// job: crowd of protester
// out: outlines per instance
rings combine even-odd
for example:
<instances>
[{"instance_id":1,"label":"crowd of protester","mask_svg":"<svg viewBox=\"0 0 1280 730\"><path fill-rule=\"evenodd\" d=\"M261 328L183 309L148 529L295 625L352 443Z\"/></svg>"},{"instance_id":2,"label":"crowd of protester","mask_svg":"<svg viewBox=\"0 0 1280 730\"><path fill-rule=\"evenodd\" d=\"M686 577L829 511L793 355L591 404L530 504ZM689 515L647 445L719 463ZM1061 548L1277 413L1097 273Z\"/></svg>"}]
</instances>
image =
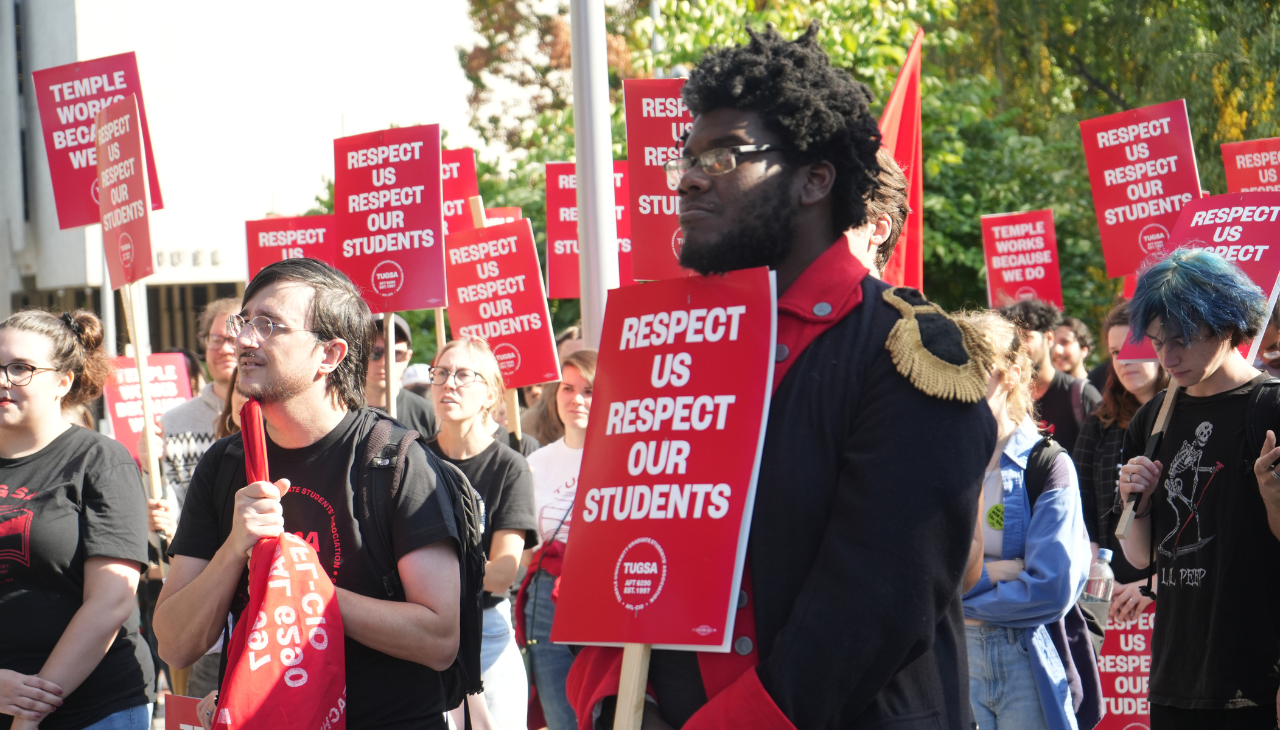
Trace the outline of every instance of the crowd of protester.
<instances>
[{"instance_id":1,"label":"crowd of protester","mask_svg":"<svg viewBox=\"0 0 1280 730\"><path fill-rule=\"evenodd\" d=\"M1261 290L1213 252L1179 249L1144 269L1132 300L1117 302L1096 332L1044 301L946 315L916 292L879 282L906 216L905 177L881 148L865 87L829 66L810 32L792 43L771 30L706 56L683 91L696 120L674 169L688 210L682 263L704 275L766 265L778 274L778 362L732 654L653 651L644 714L645 727L1093 728L1101 714L1097 645L1108 621L1129 622L1156 605L1149 697L1152 728L1274 728L1280 696L1280 481L1275 426L1280 415L1280 330ZM203 362L191 355L194 398L164 414L154 466L143 438L142 465L163 470L165 494L151 501L126 448L93 430L83 407L98 397L110 370L100 321L90 312L21 311L0 323L0 634L0 727L111 730L148 724L162 673L172 691L202 698L201 721L210 727L226 662L223 646L245 605L246 553L260 538L318 532L317 555L332 568L345 627L349 727L608 728L618 690L620 655L615 648L554 645L550 637L597 373L597 355L572 327L557 338L562 380L520 390L521 413L508 412L500 367L483 339L450 340L428 365L413 365L413 332L399 315L389 358L383 328L347 277L317 260L289 259L263 269L240 298L212 301L198 321ZM483 500L485 566L480 653L484 692L449 708L441 675L459 651L459 537L437 480L445 462L457 468ZM386 413L388 377L395 380L397 420L426 438L426 448L409 449L388 520L403 600L384 599L354 499L362 444ZM246 398L262 403L273 482L253 482L228 465ZM1112 552L1116 589L1100 610L1079 600L1099 551ZM1144 456L1156 415L1173 384L1182 389L1159 451ZM1125 341L1146 337L1160 362L1121 362ZM1131 534L1117 539L1116 524L1129 495L1139 495ZM1262 332L1260 359L1248 363L1236 349ZM896 333L907 319L928 322L908 341ZM162 556L148 533L170 540Z\"/></svg>"}]
</instances>

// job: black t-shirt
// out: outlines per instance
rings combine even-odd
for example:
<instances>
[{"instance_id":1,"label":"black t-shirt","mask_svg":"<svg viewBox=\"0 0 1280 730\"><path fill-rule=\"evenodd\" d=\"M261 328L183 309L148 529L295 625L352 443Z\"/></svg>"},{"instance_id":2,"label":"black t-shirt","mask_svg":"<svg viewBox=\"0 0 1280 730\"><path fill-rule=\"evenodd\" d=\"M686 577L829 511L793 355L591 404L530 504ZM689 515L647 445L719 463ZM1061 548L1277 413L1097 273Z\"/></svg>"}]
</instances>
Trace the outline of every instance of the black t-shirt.
<instances>
[{"instance_id":1,"label":"black t-shirt","mask_svg":"<svg viewBox=\"0 0 1280 730\"><path fill-rule=\"evenodd\" d=\"M1037 406L1040 418L1051 427L1054 439L1064 447L1068 453L1073 453L1078 435L1086 417L1095 411L1101 401L1101 397L1097 389L1087 382L1082 383L1078 402L1072 397L1073 385L1078 379L1060 371L1055 371L1053 381L1038 401ZM1077 421L1077 409L1081 415Z\"/></svg>"},{"instance_id":2,"label":"black t-shirt","mask_svg":"<svg viewBox=\"0 0 1280 730\"><path fill-rule=\"evenodd\" d=\"M516 450L524 456L527 457L539 449L542 445L538 440L528 433L522 432L518 450L512 445L513 435L506 427L499 425L492 435L495 440Z\"/></svg>"},{"instance_id":3,"label":"black t-shirt","mask_svg":"<svg viewBox=\"0 0 1280 730\"><path fill-rule=\"evenodd\" d=\"M403 388L398 390L396 400L397 411L396 419L410 428L417 431L426 439L434 438L438 430L438 424L432 403L416 393Z\"/></svg>"},{"instance_id":4,"label":"black t-shirt","mask_svg":"<svg viewBox=\"0 0 1280 730\"><path fill-rule=\"evenodd\" d=\"M1274 702L1280 682L1280 542L1272 535L1252 466L1262 446L1246 433L1246 415L1251 392L1266 377L1215 396L1195 397L1180 393L1158 457L1164 468L1152 499L1152 532L1159 581L1149 698L1153 703L1183 708L1224 709L1240 705L1242 699L1265 707ZM1163 398L1159 397L1146 404L1133 419L1125 438L1125 454L1141 454ZM1273 397L1260 401L1254 417L1263 426L1275 429L1280 423L1280 406L1273 398L1278 389L1268 389Z\"/></svg>"},{"instance_id":5,"label":"black t-shirt","mask_svg":"<svg viewBox=\"0 0 1280 730\"><path fill-rule=\"evenodd\" d=\"M1114 533L1120 514L1120 505L1117 490L1118 469L1128 458L1122 448L1126 430L1118 425L1104 426L1096 413L1088 418L1078 438L1072 457L1078 472L1085 525L1091 541L1114 552L1111 565L1117 583L1130 583L1144 581L1155 571L1154 567L1142 570L1133 567L1125 557L1120 542Z\"/></svg>"},{"instance_id":6,"label":"black t-shirt","mask_svg":"<svg viewBox=\"0 0 1280 730\"><path fill-rule=\"evenodd\" d=\"M148 541L146 503L139 471L124 446L95 432L73 425L39 452L17 459L0 459L0 628L0 667L28 675L38 673L83 602L85 560L96 556L136 562L145 571ZM136 604L101 661L79 687L40 725L47 730L77 730L116 712L153 701L154 666L147 645L139 638L139 616ZM0 728L10 728L13 716L0 714Z\"/></svg>"},{"instance_id":7,"label":"black t-shirt","mask_svg":"<svg viewBox=\"0 0 1280 730\"><path fill-rule=\"evenodd\" d=\"M531 472L524 457L497 440L479 454L470 458L457 460L446 456L436 440L430 444L436 454L459 468L485 503L485 528L482 538L485 555L489 556L493 533L498 530L520 530L525 532L525 549L535 547L538 542L534 490ZM499 595L484 593L484 607L492 607L511 595L510 591Z\"/></svg>"},{"instance_id":8,"label":"black t-shirt","mask_svg":"<svg viewBox=\"0 0 1280 730\"><path fill-rule=\"evenodd\" d=\"M271 480L289 479L292 487L282 500L286 529L312 544L337 587L377 599L385 596L371 556L366 552L357 521L352 484L357 483L362 444L379 417L368 409L348 413L337 427L313 445L298 449L283 449L267 440L268 463ZM400 728L443 727L444 697L440 674L423 665L386 655L347 637L345 644L349 728ZM246 485L242 469L232 485L220 484L217 475L228 445L242 437L236 434L213 444L195 469L171 553L210 560L229 534L236 491ZM397 502L390 511L392 544L395 559L440 540L458 541L447 494L436 489L436 478L422 449L410 448ZM237 592L241 597L247 593L247 569ZM244 605L238 601L232 605L238 610Z\"/></svg>"}]
</instances>

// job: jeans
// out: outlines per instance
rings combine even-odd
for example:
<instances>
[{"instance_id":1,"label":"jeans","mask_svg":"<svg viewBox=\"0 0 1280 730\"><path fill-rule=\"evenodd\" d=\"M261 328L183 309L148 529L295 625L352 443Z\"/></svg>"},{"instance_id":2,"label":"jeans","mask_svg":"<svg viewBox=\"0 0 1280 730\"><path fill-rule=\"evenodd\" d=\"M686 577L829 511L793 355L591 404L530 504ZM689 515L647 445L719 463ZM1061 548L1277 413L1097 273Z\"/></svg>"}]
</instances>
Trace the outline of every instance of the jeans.
<instances>
[{"instance_id":1,"label":"jeans","mask_svg":"<svg viewBox=\"0 0 1280 730\"><path fill-rule=\"evenodd\" d=\"M527 725L528 683L523 660L515 641L511 623L512 608L509 600L505 600L494 607L484 609L483 616L481 658L482 677L486 705L498 730L525 730Z\"/></svg>"},{"instance_id":2,"label":"jeans","mask_svg":"<svg viewBox=\"0 0 1280 730\"><path fill-rule=\"evenodd\" d=\"M966 639L970 680L970 701L975 720L980 730L1048 730L1047 724L1039 696L1028 652L1026 630L986 624L982 626L966 626Z\"/></svg>"},{"instance_id":3,"label":"jeans","mask_svg":"<svg viewBox=\"0 0 1280 730\"><path fill-rule=\"evenodd\" d=\"M544 571L539 571L529 584L527 601L525 606L526 636L530 640L527 649L534 682L547 724L548 730L575 730L578 726L575 712L567 699L566 680L574 658L567 646L550 643L550 635L555 612L555 605L551 599L555 578Z\"/></svg>"},{"instance_id":4,"label":"jeans","mask_svg":"<svg viewBox=\"0 0 1280 730\"><path fill-rule=\"evenodd\" d=\"M84 728L84 730L148 730L151 726L151 717L148 711L148 705L145 704L117 712Z\"/></svg>"}]
</instances>

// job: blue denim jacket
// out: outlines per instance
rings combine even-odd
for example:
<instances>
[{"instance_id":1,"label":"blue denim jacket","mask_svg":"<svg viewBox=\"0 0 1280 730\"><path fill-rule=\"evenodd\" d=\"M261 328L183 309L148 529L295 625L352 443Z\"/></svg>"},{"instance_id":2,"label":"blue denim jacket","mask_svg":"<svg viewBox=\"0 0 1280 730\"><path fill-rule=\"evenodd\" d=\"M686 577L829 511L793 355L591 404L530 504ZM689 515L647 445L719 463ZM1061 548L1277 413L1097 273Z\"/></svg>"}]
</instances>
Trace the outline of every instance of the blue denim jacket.
<instances>
[{"instance_id":1,"label":"blue denim jacket","mask_svg":"<svg viewBox=\"0 0 1280 730\"><path fill-rule=\"evenodd\" d=\"M980 580L963 598L964 617L982 620L996 625L1027 629L1028 651L1048 725L1053 730L1076 730L1077 726L1065 671L1045 625L1061 620L1078 598L1086 583L1091 563L1091 552L1085 532L1077 475L1073 466L1065 470L1067 486L1055 489L1061 482L1052 475L1032 514L1024 480L1028 457L1040 438L1033 424L1027 420L1012 434L999 460L1004 496L1004 515L1002 559L1024 558L1026 566L1016 580L992 583L984 566ZM1054 464L1070 463L1069 457L1062 454Z\"/></svg>"}]
</instances>

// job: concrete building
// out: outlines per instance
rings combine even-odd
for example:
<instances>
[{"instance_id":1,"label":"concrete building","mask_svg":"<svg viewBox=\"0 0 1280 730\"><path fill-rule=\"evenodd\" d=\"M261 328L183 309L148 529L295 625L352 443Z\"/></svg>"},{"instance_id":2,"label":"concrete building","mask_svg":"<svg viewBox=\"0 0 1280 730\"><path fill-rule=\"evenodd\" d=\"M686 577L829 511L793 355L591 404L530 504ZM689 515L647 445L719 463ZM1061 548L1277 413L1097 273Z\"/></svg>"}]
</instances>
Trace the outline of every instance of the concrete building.
<instances>
[{"instance_id":1,"label":"concrete building","mask_svg":"<svg viewBox=\"0 0 1280 730\"><path fill-rule=\"evenodd\" d=\"M59 309L90 308L102 314L103 291L115 301L114 312L105 313L109 334L114 328L118 347L127 340L119 297L105 288L101 232L97 225L60 231L31 72L85 59L78 59L75 0L0 0L0 317L31 306ZM179 346L199 352L195 337L196 316L203 305L214 298L242 293L245 275L242 261L223 261L223 251L186 250L180 242L153 241L156 274L146 280L152 351Z\"/></svg>"}]
</instances>

